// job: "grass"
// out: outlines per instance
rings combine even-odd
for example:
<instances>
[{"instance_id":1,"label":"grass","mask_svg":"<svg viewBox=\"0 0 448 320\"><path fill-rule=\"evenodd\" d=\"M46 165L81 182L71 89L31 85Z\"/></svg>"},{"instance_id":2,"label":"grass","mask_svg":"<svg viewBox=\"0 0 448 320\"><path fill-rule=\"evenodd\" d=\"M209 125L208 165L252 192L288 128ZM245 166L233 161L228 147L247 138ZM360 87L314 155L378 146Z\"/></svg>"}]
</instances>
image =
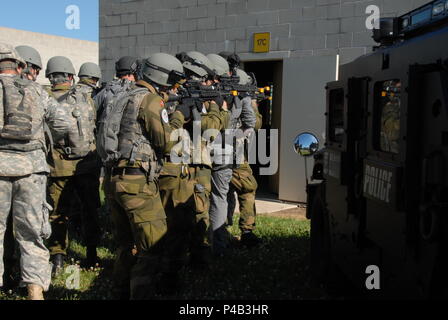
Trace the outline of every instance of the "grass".
<instances>
[{"instance_id":1,"label":"grass","mask_svg":"<svg viewBox=\"0 0 448 320\"><path fill-rule=\"evenodd\" d=\"M258 216L256 234L263 239L263 243L257 248L250 250L239 248L234 249L227 257L215 259L207 273L198 273L186 268L182 272L182 278L184 286L182 293L177 296L164 296L156 297L163 300L174 299L185 300L208 300L235 299L239 300L260 299L281 300L326 299L326 293L320 288L314 287L310 281L309 264L309 222L296 220L264 216ZM110 233L105 233L99 253L102 268L87 270L80 269L80 289L69 290L66 285L66 281L70 274L63 274L53 279L50 290L45 294L46 299L55 300L106 300L115 299L112 293L112 278L111 273L114 256L114 248L112 244ZM79 263L85 256L85 248L73 239L70 246L69 257L71 264L79 267ZM17 300L24 299L23 292L0 293L0 300ZM232 234L238 235L239 231L236 223L231 228Z\"/></svg>"}]
</instances>

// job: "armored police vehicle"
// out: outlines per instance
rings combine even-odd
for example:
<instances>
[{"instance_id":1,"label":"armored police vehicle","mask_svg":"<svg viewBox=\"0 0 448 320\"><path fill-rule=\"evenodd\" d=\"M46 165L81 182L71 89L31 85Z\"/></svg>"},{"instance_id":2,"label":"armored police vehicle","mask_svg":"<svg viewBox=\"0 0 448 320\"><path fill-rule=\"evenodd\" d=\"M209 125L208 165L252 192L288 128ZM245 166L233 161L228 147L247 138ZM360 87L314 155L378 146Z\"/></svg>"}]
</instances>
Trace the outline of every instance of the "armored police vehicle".
<instances>
[{"instance_id":1,"label":"armored police vehicle","mask_svg":"<svg viewBox=\"0 0 448 320\"><path fill-rule=\"evenodd\" d=\"M310 133L298 135L295 144L296 151L303 156L314 155L315 161L312 180L308 185L308 200L307 215L311 220L311 267L316 279L329 283L337 281L334 270L340 270L357 288L386 297L409 298L446 296L448 289L448 223L448 1L437 0L399 17L381 19L380 29L374 31L374 38L379 44L373 52L341 67L338 81L327 84L326 137L325 148L316 153L318 140Z\"/></svg>"}]
</instances>

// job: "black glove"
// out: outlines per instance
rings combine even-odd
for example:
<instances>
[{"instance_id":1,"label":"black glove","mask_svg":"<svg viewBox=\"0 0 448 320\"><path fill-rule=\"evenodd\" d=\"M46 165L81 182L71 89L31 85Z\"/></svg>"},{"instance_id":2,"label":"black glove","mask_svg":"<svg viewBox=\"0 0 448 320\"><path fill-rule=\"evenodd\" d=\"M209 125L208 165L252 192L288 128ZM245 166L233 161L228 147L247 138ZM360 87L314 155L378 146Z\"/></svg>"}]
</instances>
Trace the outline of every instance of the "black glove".
<instances>
[{"instance_id":1,"label":"black glove","mask_svg":"<svg viewBox=\"0 0 448 320\"><path fill-rule=\"evenodd\" d=\"M177 107L177 111L181 112L183 115L186 121L190 120L191 116L191 107L187 105L183 104L182 104Z\"/></svg>"}]
</instances>

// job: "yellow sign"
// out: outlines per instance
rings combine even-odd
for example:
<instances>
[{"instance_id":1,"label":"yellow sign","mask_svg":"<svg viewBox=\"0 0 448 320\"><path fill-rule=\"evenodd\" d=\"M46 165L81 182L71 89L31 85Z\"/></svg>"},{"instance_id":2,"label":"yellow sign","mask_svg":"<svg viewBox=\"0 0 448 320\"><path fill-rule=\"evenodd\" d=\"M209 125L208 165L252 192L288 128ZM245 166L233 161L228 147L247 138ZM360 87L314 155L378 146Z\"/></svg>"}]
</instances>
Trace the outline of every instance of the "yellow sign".
<instances>
[{"instance_id":1,"label":"yellow sign","mask_svg":"<svg viewBox=\"0 0 448 320\"><path fill-rule=\"evenodd\" d=\"M265 53L270 51L270 33L268 32L266 33L258 33L254 34L254 48L253 52L256 53Z\"/></svg>"}]
</instances>

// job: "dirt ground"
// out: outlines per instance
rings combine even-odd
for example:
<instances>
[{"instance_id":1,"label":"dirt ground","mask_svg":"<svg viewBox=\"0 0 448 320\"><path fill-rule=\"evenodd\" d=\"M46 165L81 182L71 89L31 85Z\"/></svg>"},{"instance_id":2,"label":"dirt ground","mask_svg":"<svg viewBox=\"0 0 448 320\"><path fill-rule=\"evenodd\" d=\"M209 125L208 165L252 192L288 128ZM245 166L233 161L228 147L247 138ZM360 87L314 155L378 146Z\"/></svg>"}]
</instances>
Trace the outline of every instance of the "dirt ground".
<instances>
[{"instance_id":1,"label":"dirt ground","mask_svg":"<svg viewBox=\"0 0 448 320\"><path fill-rule=\"evenodd\" d=\"M298 220L306 220L306 208L302 207L295 207L297 208L293 208L280 211L271 213L262 213L259 215L274 217L282 218L286 218Z\"/></svg>"}]
</instances>

